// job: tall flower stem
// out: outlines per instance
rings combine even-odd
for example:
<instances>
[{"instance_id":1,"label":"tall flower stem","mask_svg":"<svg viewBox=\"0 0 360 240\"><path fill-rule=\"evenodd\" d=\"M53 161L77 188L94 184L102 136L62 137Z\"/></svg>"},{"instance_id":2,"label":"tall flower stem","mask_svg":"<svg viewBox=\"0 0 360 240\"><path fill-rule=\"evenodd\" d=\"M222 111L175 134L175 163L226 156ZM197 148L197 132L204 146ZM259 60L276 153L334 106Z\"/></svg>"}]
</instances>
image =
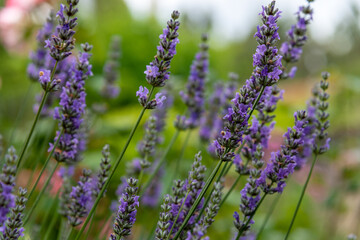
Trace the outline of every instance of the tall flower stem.
<instances>
[{"instance_id":1,"label":"tall flower stem","mask_svg":"<svg viewBox=\"0 0 360 240\"><path fill-rule=\"evenodd\" d=\"M177 232L174 238L174 240L178 239L182 231L189 221L192 215L201 201L205 194L215 177L221 166L223 162L223 161L220 160L211 174L207 180L203 188L192 206L187 215L183 223L180 228Z\"/></svg>"},{"instance_id":2,"label":"tall flower stem","mask_svg":"<svg viewBox=\"0 0 360 240\"><path fill-rule=\"evenodd\" d=\"M50 161L51 158L60 140L61 135L64 133L64 129L63 128L59 135L53 147L44 164L43 168L42 168L38 177L30 192L28 196L28 199L30 199L33 193L37 186L38 182L39 182L41 177L47 166Z\"/></svg>"},{"instance_id":3,"label":"tall flower stem","mask_svg":"<svg viewBox=\"0 0 360 240\"><path fill-rule=\"evenodd\" d=\"M168 235L166 239L167 240L169 240L170 237L175 225L176 225L178 219L180 215L182 209L188 196L190 192L190 187L187 192L180 208L175 219Z\"/></svg>"},{"instance_id":4,"label":"tall flower stem","mask_svg":"<svg viewBox=\"0 0 360 240\"><path fill-rule=\"evenodd\" d=\"M175 179L177 173L180 166L180 163L184 156L185 150L188 144L191 133L191 132L190 128L188 131L185 139L179 156L176 161L173 177L171 178L172 180Z\"/></svg>"},{"instance_id":5,"label":"tall flower stem","mask_svg":"<svg viewBox=\"0 0 360 240\"><path fill-rule=\"evenodd\" d=\"M306 189L312 174L313 169L317 159L317 154L314 154L314 156L311 167L304 186L303 187L299 200L297 204L297 206L294 213L289 227L286 235L284 239L287 240L290 234L292 227L294 223L299 209L303 198L305 194Z\"/></svg>"},{"instance_id":6,"label":"tall flower stem","mask_svg":"<svg viewBox=\"0 0 360 240\"><path fill-rule=\"evenodd\" d=\"M165 161L167 156L170 151L170 150L174 144L180 132L181 131L177 130L176 131L171 140L169 144L164 152L162 157L158 163L152 174L150 176L142 189L142 191L140 191L140 197L142 197L142 196L146 190L150 185L152 181L157 174L161 166Z\"/></svg>"},{"instance_id":7,"label":"tall flower stem","mask_svg":"<svg viewBox=\"0 0 360 240\"><path fill-rule=\"evenodd\" d=\"M264 230L267 223L271 216L274 211L274 210L277 205L277 203L278 203L281 196L281 194L278 194L271 204L271 205L267 214L264 221L263 222L258 233L256 237L256 240L258 240L260 237L263 231Z\"/></svg>"},{"instance_id":8,"label":"tall flower stem","mask_svg":"<svg viewBox=\"0 0 360 240\"><path fill-rule=\"evenodd\" d=\"M23 147L17 163L17 172L24 155L29 143L33 133L35 129L35 127L37 123L48 95L49 93L49 91L45 91L44 95L43 96L38 110L36 115L29 133L26 139L25 143ZM52 71L51 74L50 81L52 81L54 77L55 72L58 64L58 61L56 61Z\"/></svg>"},{"instance_id":9,"label":"tall flower stem","mask_svg":"<svg viewBox=\"0 0 360 240\"><path fill-rule=\"evenodd\" d=\"M49 184L51 179L57 168L59 164L59 162L56 162L56 164L49 176L46 182L41 191L38 195L34 203L25 217L23 226L24 225L25 226L30 218L32 214L40 200L46 189Z\"/></svg>"},{"instance_id":10,"label":"tall flower stem","mask_svg":"<svg viewBox=\"0 0 360 240\"><path fill-rule=\"evenodd\" d=\"M92 208L91 209L82 227L76 236L75 240L79 240L88 223L96 208L100 200L109 184L109 183L114 175L116 170L120 163L129 145L144 114L146 110L144 106L131 132L119 157L114 165L114 167L111 172L109 176L97 197ZM155 88L156 87L152 87L149 94L148 100L150 100L152 95Z\"/></svg>"}]
</instances>

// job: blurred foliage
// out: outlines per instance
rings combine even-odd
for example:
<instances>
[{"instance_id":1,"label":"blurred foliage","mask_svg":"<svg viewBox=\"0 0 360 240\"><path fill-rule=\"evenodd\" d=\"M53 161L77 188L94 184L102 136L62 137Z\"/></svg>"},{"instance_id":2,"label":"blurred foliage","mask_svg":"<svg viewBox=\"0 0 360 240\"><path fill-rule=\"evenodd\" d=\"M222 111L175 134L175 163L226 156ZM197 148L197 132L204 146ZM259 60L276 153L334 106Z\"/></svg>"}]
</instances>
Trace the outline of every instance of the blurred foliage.
<instances>
[{"instance_id":1,"label":"blurred foliage","mask_svg":"<svg viewBox=\"0 0 360 240\"><path fill-rule=\"evenodd\" d=\"M285 89L284 101L280 102L277 111L277 124L273 134L270 150L275 150L281 143L281 136L293 122L293 111L305 108L313 84L319 80L321 71L326 70L332 74L330 79L331 151L320 158L309 188L292 233L292 239L344 239L349 232L360 234L359 214L353 216L352 212L360 212L359 204L360 136L360 67L360 47L359 12L355 7L353 14L347 16L337 28L336 34L326 42L320 43L310 39L305 48L296 79L279 83L280 88ZM90 114L88 119L89 127L89 144L80 167L88 167L96 171L101 155L101 148L106 143L110 143L113 160L117 157L141 109L134 94L139 86L146 83L143 72L155 54L158 37L166 23L159 23L155 16L140 20L135 20L123 2L118 0L97 1L86 13L81 10L76 36L77 44L88 42L94 46L92 60L94 76L86 82L88 107L105 101L99 94L102 84L102 69L108 53L108 47L112 34L120 35L122 39L122 52L120 72L120 95L117 99L106 102L109 111L102 115ZM19 150L34 118L32 107L35 94L41 91L37 83L31 84L26 75L27 52L13 53L0 44L0 131L7 146L14 144ZM252 72L252 55L257 44L252 37L219 45L222 36L210 36L210 78L207 84L208 96L215 82L222 79L226 81L228 72L232 71L238 73L242 83ZM180 32L180 43L171 66L172 75L170 80L173 93L177 98L175 106L168 115L168 124L165 134L165 143L171 138L175 131L172 125L176 115L183 112L184 106L178 96L178 92L185 86L190 66L199 42L201 33L210 30L206 27L196 26L184 12ZM262 239L279 239L283 237L289 224L308 170L307 167L293 175L263 234ZM53 138L55 125L52 119L43 119L37 127L27 158L35 160L26 162L26 169L40 169L34 162L38 159L45 160L47 144ZM239 205L239 191L235 191L228 200L228 204L221 210L209 232L212 239L229 239L232 227L232 215ZM204 151L204 160L210 170L213 165L212 159L206 154L206 146L201 145L194 130L180 168L181 175L185 177L195 153L200 149ZM158 209L140 209L138 221L133 232L135 237L139 237L151 230L157 219ZM126 171L126 163L138 155L135 150L137 141L142 137L143 131L139 128L108 191L108 196L113 197L120 177ZM163 182L168 186L172 173L171 164L178 156L186 135L181 133L169 156L169 170ZM264 204L255 218L256 222L253 229L258 231L271 204L272 196ZM36 45L34 39L39 26L32 25L26 31L23 41L31 43L28 51ZM109 214L109 199L104 199L97 212L97 220ZM292 19L283 19L280 23L280 31L284 40L286 29L296 20ZM226 181L226 190L237 177L233 170ZM50 208L51 203L44 198L42 202L44 210ZM39 212L36 221L41 222L46 212ZM94 227L93 233L100 231L103 222L99 221L99 226ZM17 123L16 121L20 108L24 110ZM341 46L344 39L349 46Z\"/></svg>"}]
</instances>

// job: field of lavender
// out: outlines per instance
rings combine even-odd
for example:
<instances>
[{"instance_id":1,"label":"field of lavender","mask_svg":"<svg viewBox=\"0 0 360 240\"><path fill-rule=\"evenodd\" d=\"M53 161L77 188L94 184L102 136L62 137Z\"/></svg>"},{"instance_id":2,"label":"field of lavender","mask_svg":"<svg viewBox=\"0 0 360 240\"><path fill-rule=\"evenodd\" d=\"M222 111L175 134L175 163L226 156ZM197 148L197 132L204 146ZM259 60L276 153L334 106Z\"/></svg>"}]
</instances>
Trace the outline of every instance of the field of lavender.
<instances>
[{"instance_id":1,"label":"field of lavender","mask_svg":"<svg viewBox=\"0 0 360 240\"><path fill-rule=\"evenodd\" d=\"M39 0L33 1L7 0L0 3L0 239L111 239L157 239L161 240L180 239L192 240L211 239L259 240L264 239L344 239L355 240L360 233L360 126L360 67L360 11L354 4L352 15L346 15L340 25L334 27L334 37L321 42L313 39L308 28L318 19L314 0L302 0L297 12L287 19L277 1L269 0L265 6L256 3L258 24L246 39L222 42L221 37L214 34L211 24L195 24L189 14L176 10L169 12L167 21L161 21L154 14L140 20L135 18L122 0ZM86 8L90 2L97 7Z\"/></svg>"}]
</instances>

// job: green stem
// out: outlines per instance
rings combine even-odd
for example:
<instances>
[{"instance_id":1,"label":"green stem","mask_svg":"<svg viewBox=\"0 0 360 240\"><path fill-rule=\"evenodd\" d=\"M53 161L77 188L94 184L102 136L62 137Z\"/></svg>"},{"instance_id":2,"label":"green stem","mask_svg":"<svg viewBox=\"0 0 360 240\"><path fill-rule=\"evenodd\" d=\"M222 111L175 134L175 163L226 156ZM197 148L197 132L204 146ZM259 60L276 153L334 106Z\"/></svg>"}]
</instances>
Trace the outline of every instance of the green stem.
<instances>
[{"instance_id":1,"label":"green stem","mask_svg":"<svg viewBox=\"0 0 360 240\"><path fill-rule=\"evenodd\" d=\"M200 219L203 213L211 198L211 196L213 192L215 189L214 185L213 187L206 199L206 200L203 206L204 206L200 211L198 216L197 217L196 221L197 223ZM224 174L225 171L229 162L226 162L220 173L217 178L215 182L219 182Z\"/></svg>"},{"instance_id":2,"label":"green stem","mask_svg":"<svg viewBox=\"0 0 360 240\"><path fill-rule=\"evenodd\" d=\"M281 194L280 195L279 193L273 201L271 205L264 221L262 224L260 229L256 237L256 240L257 240L261 237L260 236L265 228L265 227L273 212L276 206L279 201Z\"/></svg>"},{"instance_id":3,"label":"green stem","mask_svg":"<svg viewBox=\"0 0 360 240\"><path fill-rule=\"evenodd\" d=\"M94 218L95 212L91 217L91 219L88 231L86 232L85 239L89 239L88 238L90 231L91 230L94 223Z\"/></svg>"},{"instance_id":4,"label":"green stem","mask_svg":"<svg viewBox=\"0 0 360 240\"><path fill-rule=\"evenodd\" d=\"M258 103L266 87L265 84L263 87L262 85L260 92L257 97L254 103L253 104L251 111L249 112L249 116L247 120L248 121L251 117L252 114L256 107L256 106Z\"/></svg>"},{"instance_id":5,"label":"green stem","mask_svg":"<svg viewBox=\"0 0 360 240\"><path fill-rule=\"evenodd\" d=\"M46 189L49 184L51 179L57 168L59 164L59 162L56 162L56 164L49 176L46 182L41 191L37 197L34 203L25 217L23 226L24 225L25 226L30 218L33 212L40 200Z\"/></svg>"},{"instance_id":6,"label":"green stem","mask_svg":"<svg viewBox=\"0 0 360 240\"><path fill-rule=\"evenodd\" d=\"M291 222L286 235L284 239L287 240L290 234L292 227L294 223L299 209L303 198L305 194L306 189L312 174L313 169L317 159L317 154L314 154L314 156L311 167L304 186L303 187L300 197L299 202L298 200L297 206L296 208Z\"/></svg>"},{"instance_id":7,"label":"green stem","mask_svg":"<svg viewBox=\"0 0 360 240\"><path fill-rule=\"evenodd\" d=\"M43 167L37 179L30 192L28 196L28 199L30 199L33 193L36 188L38 183L48 164L49 163L52 156L60 140L61 136L64 132L64 128L60 133L50 153L47 158Z\"/></svg>"},{"instance_id":8,"label":"green stem","mask_svg":"<svg viewBox=\"0 0 360 240\"><path fill-rule=\"evenodd\" d=\"M18 169L22 160L29 143L33 133L35 129L35 127L41 114L43 107L46 101L47 97L49 93L50 92L46 91L45 92L43 96L38 110L27 138L23 147L17 163L17 169L16 169L18 172ZM52 71L51 73L50 82L52 81L58 64L58 61L56 61Z\"/></svg>"},{"instance_id":9,"label":"green stem","mask_svg":"<svg viewBox=\"0 0 360 240\"><path fill-rule=\"evenodd\" d=\"M75 240L79 240L90 219L90 217L94 212L99 202L110 182L115 173L115 172L119 165L129 145L144 114L146 110L145 106L141 112L129 136L121 153L114 166L114 167L100 192L95 201L93 206L90 211L85 221L80 230L76 236ZM148 96L148 100L150 100L155 87L152 87Z\"/></svg>"},{"instance_id":10,"label":"green stem","mask_svg":"<svg viewBox=\"0 0 360 240\"><path fill-rule=\"evenodd\" d=\"M59 215L60 214L56 211L58 210L55 211L55 216L52 216L49 226L47 227L47 231L46 231L44 239L51 239L50 236L58 219Z\"/></svg>"},{"instance_id":11,"label":"green stem","mask_svg":"<svg viewBox=\"0 0 360 240\"><path fill-rule=\"evenodd\" d=\"M190 187L189 190L188 190L186 195L178 212L174 222L173 223L173 224L167 237L166 240L170 240L169 239L174 228L180 215L181 211L188 196L190 192Z\"/></svg>"},{"instance_id":12,"label":"green stem","mask_svg":"<svg viewBox=\"0 0 360 240\"><path fill-rule=\"evenodd\" d=\"M180 228L177 232L174 238L174 240L178 239L182 231L187 224L190 219L192 215L195 211L201 200L208 189L210 185L214 179L221 166L223 162L223 161L220 160L211 174L207 180L204 187L203 188L197 198L189 211L189 212L184 220L184 221Z\"/></svg>"},{"instance_id":13,"label":"green stem","mask_svg":"<svg viewBox=\"0 0 360 240\"><path fill-rule=\"evenodd\" d=\"M70 240L74 229L74 227L70 227L70 230L68 236L65 238L68 240Z\"/></svg>"},{"instance_id":14,"label":"green stem","mask_svg":"<svg viewBox=\"0 0 360 240\"><path fill-rule=\"evenodd\" d=\"M167 155L170 151L170 150L174 144L180 132L181 131L177 130L176 131L171 140L169 144L163 154L162 158L161 158L153 172L148 179L146 183L140 192L140 198L141 198L145 191L150 185L152 181L157 174L162 164L165 162Z\"/></svg>"},{"instance_id":15,"label":"green stem","mask_svg":"<svg viewBox=\"0 0 360 240\"><path fill-rule=\"evenodd\" d=\"M235 181L232 185L228 192L226 194L220 203L219 208L222 206L230 195L233 190L234 190L242 175L240 174L239 174Z\"/></svg>"}]
</instances>

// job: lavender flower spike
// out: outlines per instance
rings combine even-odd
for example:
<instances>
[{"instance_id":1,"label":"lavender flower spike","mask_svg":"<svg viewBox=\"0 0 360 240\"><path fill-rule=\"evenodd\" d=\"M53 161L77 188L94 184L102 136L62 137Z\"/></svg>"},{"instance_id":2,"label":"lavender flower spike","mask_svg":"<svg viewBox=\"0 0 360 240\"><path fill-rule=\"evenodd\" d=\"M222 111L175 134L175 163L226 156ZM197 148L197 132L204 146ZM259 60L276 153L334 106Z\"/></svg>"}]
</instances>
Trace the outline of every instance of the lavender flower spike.
<instances>
[{"instance_id":1,"label":"lavender flower spike","mask_svg":"<svg viewBox=\"0 0 360 240\"><path fill-rule=\"evenodd\" d=\"M59 25L56 28L56 34L52 35L49 39L45 41L45 48L49 48L50 52L50 56L56 60L56 61L60 61L71 55L71 51L74 47L75 43L75 39L72 37L75 33L74 29L77 24L75 15L78 11L76 6L80 0L67 0L68 6L61 4L60 9L56 15L58 17L58 21Z\"/></svg>"},{"instance_id":2,"label":"lavender flower spike","mask_svg":"<svg viewBox=\"0 0 360 240\"><path fill-rule=\"evenodd\" d=\"M281 45L280 52L283 57L283 60L287 63L292 63L297 62L300 58L302 54L302 48L307 40L306 31L307 33L307 26L312 20L313 9L310 7L310 3L315 0L307 0L309 4L306 6L302 6L298 8L300 9L296 13L298 22L294 26L293 24L287 34L289 40L285 42ZM283 71L282 78L289 78L287 77L294 78L297 68L293 67L288 73L284 72Z\"/></svg>"},{"instance_id":3,"label":"lavender flower spike","mask_svg":"<svg viewBox=\"0 0 360 240\"><path fill-rule=\"evenodd\" d=\"M150 64L146 66L146 72L145 70L146 78L147 82L154 87L164 87L166 80L168 80L170 75L169 68L170 70L170 64L172 59L176 53L176 46L179 42L178 35L178 31L180 23L177 19L179 18L180 14L178 11L173 11L171 18L167 23L167 27L163 30L163 34L160 35L160 40L159 45L157 48L157 53L154 60Z\"/></svg>"},{"instance_id":4,"label":"lavender flower spike","mask_svg":"<svg viewBox=\"0 0 360 240\"><path fill-rule=\"evenodd\" d=\"M155 99L150 100L150 101L148 100L149 96L149 91L146 87L140 86L138 92L137 90L136 95L138 98L139 103L145 108L148 109L154 109L158 107L161 107L166 98L162 93L158 93L155 95Z\"/></svg>"},{"instance_id":5,"label":"lavender flower spike","mask_svg":"<svg viewBox=\"0 0 360 240\"><path fill-rule=\"evenodd\" d=\"M171 203L170 205L171 199L169 195L166 195L164 199L164 203L161 205L161 209L160 216L155 233L155 239L158 240L163 240L167 238L169 233L170 221L171 218L173 217L171 213Z\"/></svg>"},{"instance_id":6,"label":"lavender flower spike","mask_svg":"<svg viewBox=\"0 0 360 240\"><path fill-rule=\"evenodd\" d=\"M119 65L119 59L121 54L120 49L120 37L118 36L113 36L111 42L110 50L108 54L108 59L104 66L103 70L104 74L104 81L105 83L102 89L102 96L106 98L115 98L119 95L119 91L120 91L116 81L118 77L118 74L117 69Z\"/></svg>"},{"instance_id":7,"label":"lavender flower spike","mask_svg":"<svg viewBox=\"0 0 360 240\"><path fill-rule=\"evenodd\" d=\"M200 119L204 110L204 87L208 72L209 61L207 40L208 38L206 34L202 34L202 42L199 46L200 50L196 55L194 60L191 66L190 74L187 85L186 92L180 92L182 99L187 106L189 112L188 127L192 129L197 127L200 123Z\"/></svg>"},{"instance_id":8,"label":"lavender flower spike","mask_svg":"<svg viewBox=\"0 0 360 240\"><path fill-rule=\"evenodd\" d=\"M3 228L4 224L7 219L7 215L10 211L11 208L15 207L15 197L13 194L15 182L16 166L18 157L17 157L15 147L10 147L5 157L5 163L2 168L2 172L0 176L0 228Z\"/></svg>"},{"instance_id":9,"label":"lavender flower spike","mask_svg":"<svg viewBox=\"0 0 360 240\"><path fill-rule=\"evenodd\" d=\"M91 207L92 199L92 193L93 195L92 189L91 178L90 180L91 171L84 169L83 172L83 176L81 176L77 186L73 187L70 196L70 203L68 207L67 217L70 225L74 227L80 225L82 222L81 218L86 216Z\"/></svg>"},{"instance_id":10,"label":"lavender flower spike","mask_svg":"<svg viewBox=\"0 0 360 240\"><path fill-rule=\"evenodd\" d=\"M55 159L60 162L65 162L69 164L73 164L79 160L78 155L79 151L82 151L83 144L81 144L80 133L80 128L83 121L82 117L85 112L86 105L85 100L86 95L84 85L87 78L92 75L91 68L89 61L91 54L89 53L93 46L86 44L81 44L83 52L80 52L79 58L77 63L74 62L71 69L71 78L63 88L60 98L60 104L61 108L55 108L54 118L59 120L59 128L63 128L63 133L60 137L60 140L58 145L58 149L54 154ZM54 141L55 143L60 134L59 130ZM53 149L53 144L50 144L49 152Z\"/></svg>"},{"instance_id":11,"label":"lavender flower spike","mask_svg":"<svg viewBox=\"0 0 360 240\"><path fill-rule=\"evenodd\" d=\"M106 181L108 178L110 171L111 166L110 161L111 161L110 156L110 149L108 144L107 144L103 147L102 152L102 154L103 158L101 160L100 166L100 170L97 175L97 177L92 179L93 188L93 192L95 199L101 191L104 186Z\"/></svg>"},{"instance_id":12,"label":"lavender flower spike","mask_svg":"<svg viewBox=\"0 0 360 240\"><path fill-rule=\"evenodd\" d=\"M124 239L122 238L131 235L131 229L136 220L137 207L139 207L139 198L136 194L138 188L136 186L139 181L133 178L129 178L127 182L128 184L120 200L120 204L115 221L113 228L114 232L111 235L110 239Z\"/></svg>"},{"instance_id":13,"label":"lavender flower spike","mask_svg":"<svg viewBox=\"0 0 360 240\"><path fill-rule=\"evenodd\" d=\"M22 219L24 218L23 212L25 208L25 205L28 199L26 198L27 190L20 187L19 190L18 195L16 198L15 202L16 202L15 206L11 211L10 217L7 219L5 228L3 229L2 234L0 237L1 240L6 240L10 239L12 240L16 240L23 236L24 236L23 231L24 231Z\"/></svg>"}]
</instances>

